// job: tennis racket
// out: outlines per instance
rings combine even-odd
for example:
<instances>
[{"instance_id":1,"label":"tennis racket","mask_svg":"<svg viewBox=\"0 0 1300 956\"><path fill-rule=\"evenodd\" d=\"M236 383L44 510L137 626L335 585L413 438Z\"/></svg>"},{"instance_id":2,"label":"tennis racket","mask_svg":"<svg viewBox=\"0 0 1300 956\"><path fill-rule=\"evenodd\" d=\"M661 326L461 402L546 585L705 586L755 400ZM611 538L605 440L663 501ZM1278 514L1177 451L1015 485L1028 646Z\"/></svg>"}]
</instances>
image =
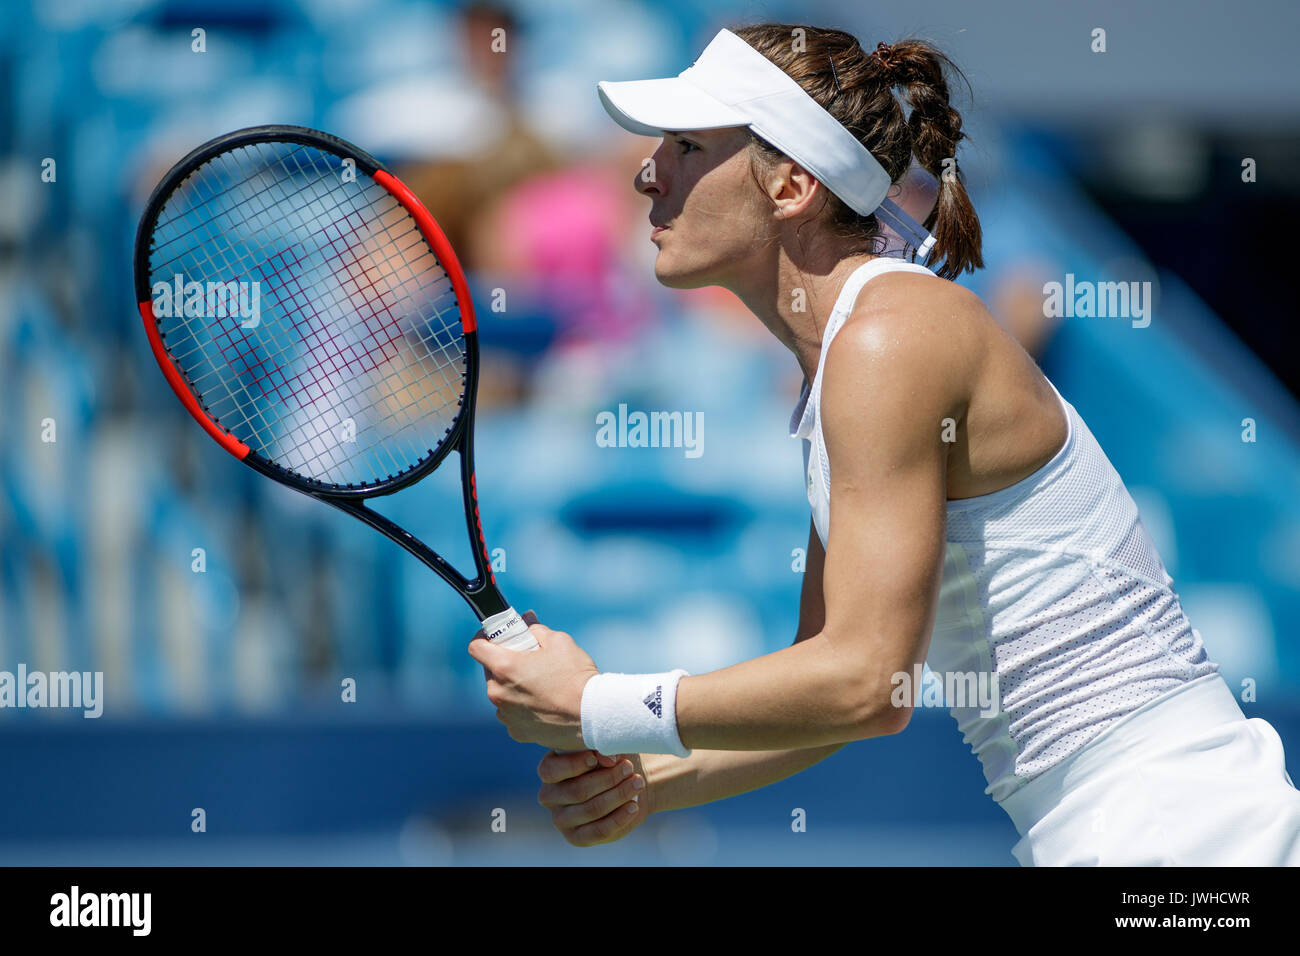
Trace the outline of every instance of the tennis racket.
<instances>
[{"instance_id":1,"label":"tennis racket","mask_svg":"<svg viewBox=\"0 0 1300 956\"><path fill-rule=\"evenodd\" d=\"M473 458L473 418L479 367L475 315L464 272L440 227L411 191L365 152L333 136L298 126L264 126L236 131L201 145L173 167L154 190L142 215L133 252L137 301L152 351L167 381L190 414L221 447L257 472L351 515L403 547L451 585L469 603L490 641L522 651L538 647L525 622L500 593L492 571L479 516ZM438 468L453 449L458 452L466 524L476 573L469 579L413 535L366 505L369 500L405 489Z\"/></svg>"}]
</instances>

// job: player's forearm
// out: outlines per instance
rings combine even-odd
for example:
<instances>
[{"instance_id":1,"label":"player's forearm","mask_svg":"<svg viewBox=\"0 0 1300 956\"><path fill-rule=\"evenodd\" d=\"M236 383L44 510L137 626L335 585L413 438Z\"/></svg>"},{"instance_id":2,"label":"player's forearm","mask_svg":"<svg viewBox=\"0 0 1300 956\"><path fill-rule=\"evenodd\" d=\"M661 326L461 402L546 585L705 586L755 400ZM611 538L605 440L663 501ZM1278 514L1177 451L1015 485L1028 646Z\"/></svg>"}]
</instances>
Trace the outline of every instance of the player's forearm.
<instances>
[{"instance_id":1,"label":"player's forearm","mask_svg":"<svg viewBox=\"0 0 1300 956\"><path fill-rule=\"evenodd\" d=\"M686 759L662 754L643 754L638 757L647 783L647 809L651 812L681 809L721 800L778 782L804 770L839 750L843 743L808 749L768 751L728 751L696 750Z\"/></svg>"},{"instance_id":2,"label":"player's forearm","mask_svg":"<svg viewBox=\"0 0 1300 956\"><path fill-rule=\"evenodd\" d=\"M775 750L812 748L898 732L906 722L908 713L890 704L890 673L899 668L887 668L867 650L860 647L837 647L824 633L786 649L707 674L682 678L677 688L676 714L678 733L686 748L709 750Z\"/></svg>"}]
</instances>

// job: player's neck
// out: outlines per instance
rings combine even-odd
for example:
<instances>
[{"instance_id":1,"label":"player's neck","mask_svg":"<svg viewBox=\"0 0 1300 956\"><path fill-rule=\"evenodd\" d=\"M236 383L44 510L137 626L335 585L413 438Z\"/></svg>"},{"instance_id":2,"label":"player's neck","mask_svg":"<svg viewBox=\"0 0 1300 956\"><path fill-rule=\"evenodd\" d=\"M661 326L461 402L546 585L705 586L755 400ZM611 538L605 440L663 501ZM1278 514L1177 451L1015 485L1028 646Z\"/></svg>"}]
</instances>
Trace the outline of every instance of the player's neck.
<instances>
[{"instance_id":1,"label":"player's neck","mask_svg":"<svg viewBox=\"0 0 1300 956\"><path fill-rule=\"evenodd\" d=\"M875 256L870 254L834 255L822 257L804 256L796 261L783 247L777 254L776 267L763 269L763 277L751 285L731 289L795 357L808 381L812 380L818 366L823 334L844 283L852 272Z\"/></svg>"}]
</instances>

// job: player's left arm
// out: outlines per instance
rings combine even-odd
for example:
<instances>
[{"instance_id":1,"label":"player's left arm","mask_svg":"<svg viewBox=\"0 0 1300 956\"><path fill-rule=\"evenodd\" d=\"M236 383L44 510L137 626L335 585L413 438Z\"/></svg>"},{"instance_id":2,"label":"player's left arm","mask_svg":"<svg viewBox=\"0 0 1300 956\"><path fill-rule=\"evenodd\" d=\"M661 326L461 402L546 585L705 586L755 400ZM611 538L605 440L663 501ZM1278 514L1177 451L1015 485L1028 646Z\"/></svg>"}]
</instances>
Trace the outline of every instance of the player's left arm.
<instances>
[{"instance_id":1,"label":"player's left arm","mask_svg":"<svg viewBox=\"0 0 1300 956\"><path fill-rule=\"evenodd\" d=\"M681 679L676 710L680 737L687 748L760 749L811 747L895 733L906 727L911 709L891 703L895 673L908 673L925 658L943 569L947 445L943 440L945 420L964 417L964 363L940 324L943 315L912 304L900 309L868 300L833 340L823 370L821 417L831 471L831 516L823 577L826 622L819 633L795 646L718 671Z\"/></svg>"},{"instance_id":2,"label":"player's left arm","mask_svg":"<svg viewBox=\"0 0 1300 956\"><path fill-rule=\"evenodd\" d=\"M935 278L917 276L910 286L885 275L865 293L854 314L833 341L824 366L821 415L831 466L831 518L824 572L825 623L817 634L779 651L717 671L683 678L677 687L676 714L679 735L686 748L706 750L773 750L816 747L894 733L905 727L911 710L891 704L895 673L909 673L926 657L942 571L948 446L943 439L947 418L962 425L968 400L969 357L953 334L951 301L926 301L939 292ZM488 692L514 737L571 749L583 746L575 715L583 684L596 668L567 635L535 627L542 652L511 657L489 646L474 652L494 673Z\"/></svg>"}]
</instances>

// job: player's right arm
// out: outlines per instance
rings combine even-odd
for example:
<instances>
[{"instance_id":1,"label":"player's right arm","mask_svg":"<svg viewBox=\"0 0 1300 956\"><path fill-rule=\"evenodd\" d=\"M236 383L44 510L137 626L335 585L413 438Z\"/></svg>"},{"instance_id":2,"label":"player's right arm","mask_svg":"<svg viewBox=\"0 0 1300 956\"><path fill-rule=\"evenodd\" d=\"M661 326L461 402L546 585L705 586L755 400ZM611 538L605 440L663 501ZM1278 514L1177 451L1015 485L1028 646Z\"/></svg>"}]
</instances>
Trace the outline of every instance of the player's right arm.
<instances>
[{"instance_id":1,"label":"player's right arm","mask_svg":"<svg viewBox=\"0 0 1300 956\"><path fill-rule=\"evenodd\" d=\"M695 750L686 758L660 754L632 754L615 758L596 755L591 750L565 754L549 752L537 769L542 782L538 801L552 811L553 823L571 845L586 846L612 842L623 837L654 812L697 806L758 789L796 774L838 751L843 743L810 748L767 751L723 751ZM795 644L821 632L826 621L823 588L824 548L811 524Z\"/></svg>"}]
</instances>

